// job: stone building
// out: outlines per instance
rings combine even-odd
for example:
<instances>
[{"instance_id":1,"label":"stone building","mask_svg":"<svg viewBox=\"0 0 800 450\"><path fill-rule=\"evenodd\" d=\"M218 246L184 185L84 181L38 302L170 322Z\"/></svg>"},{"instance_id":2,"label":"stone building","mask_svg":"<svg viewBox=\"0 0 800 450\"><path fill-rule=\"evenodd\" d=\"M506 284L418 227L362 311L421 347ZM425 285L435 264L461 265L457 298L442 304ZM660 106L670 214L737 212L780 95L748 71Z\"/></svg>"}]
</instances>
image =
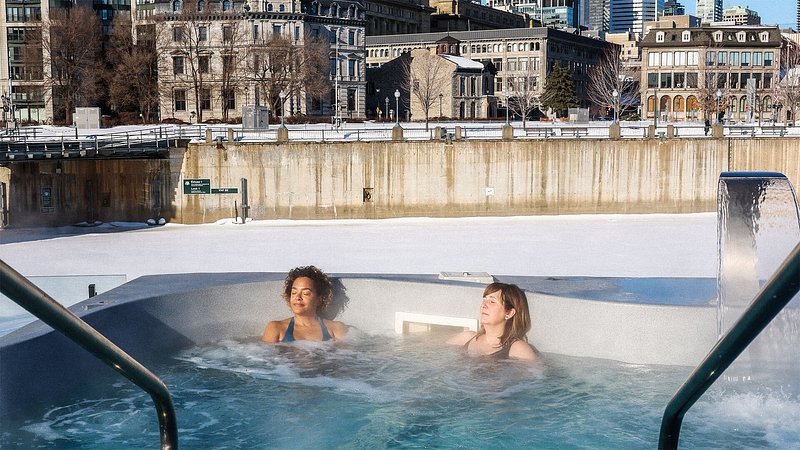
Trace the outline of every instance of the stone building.
<instances>
[{"instance_id":1,"label":"stone building","mask_svg":"<svg viewBox=\"0 0 800 450\"><path fill-rule=\"evenodd\" d=\"M366 34L370 36L381 35L425 33L430 32L431 14L436 10L429 6L427 1L417 0L370 0L365 2L366 18Z\"/></svg>"},{"instance_id":2,"label":"stone building","mask_svg":"<svg viewBox=\"0 0 800 450\"><path fill-rule=\"evenodd\" d=\"M416 49L425 49L434 54L439 42L448 36L456 40L460 48L459 56L482 63L486 68L490 62L496 74L493 78L494 86L491 92L515 91L523 78L532 80L535 90L541 93L548 73L557 61L561 67L567 67L572 75L579 101L583 107L588 107L587 84L590 68L599 61L607 48L614 44L551 28L518 28L480 31L367 37L367 63L370 68L376 68ZM497 99L505 106L505 99L501 97Z\"/></svg>"},{"instance_id":3,"label":"stone building","mask_svg":"<svg viewBox=\"0 0 800 450\"><path fill-rule=\"evenodd\" d=\"M241 117L242 106L247 104L260 105L278 104L275 115L337 116L344 118L363 118L365 113L365 5L359 0L317 0L311 1L289 0L232 2L228 0L190 3L174 0L167 4L169 11L156 10L147 16L161 16L165 20L156 22L161 29L157 35L168 37L160 46L159 79L161 118L173 118L188 122L214 120ZM264 70L268 57L257 55L256 49L263 49L273 37L279 37L299 48L318 40L327 41L329 50L328 95L311 95L303 89L293 90L282 100L277 100L279 85L267 91L262 80L254 78L254 72ZM202 80L202 89L195 88L198 78ZM187 6L200 11L186 11ZM187 38L197 41L187 43Z\"/></svg>"},{"instance_id":4,"label":"stone building","mask_svg":"<svg viewBox=\"0 0 800 450\"><path fill-rule=\"evenodd\" d=\"M777 27L703 27L690 28L653 29L641 40L642 60L641 84L643 102L646 106L644 117L657 117L661 120L692 120L715 119L721 112L726 121L752 121L761 118L768 120L772 113L775 83L779 82L781 70L781 34Z\"/></svg>"}]
</instances>

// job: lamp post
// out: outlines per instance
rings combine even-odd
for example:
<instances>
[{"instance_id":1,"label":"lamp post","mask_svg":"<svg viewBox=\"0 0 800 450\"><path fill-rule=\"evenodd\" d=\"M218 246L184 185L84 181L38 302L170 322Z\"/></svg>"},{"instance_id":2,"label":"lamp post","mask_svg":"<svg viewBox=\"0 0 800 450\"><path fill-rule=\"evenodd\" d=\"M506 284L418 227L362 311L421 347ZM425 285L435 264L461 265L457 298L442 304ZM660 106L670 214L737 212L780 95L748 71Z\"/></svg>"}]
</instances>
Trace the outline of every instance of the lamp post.
<instances>
[{"instance_id":1,"label":"lamp post","mask_svg":"<svg viewBox=\"0 0 800 450\"><path fill-rule=\"evenodd\" d=\"M506 118L505 125L507 126L510 124L509 119L509 92L506 90L503 91L503 95L505 98L506 114Z\"/></svg>"},{"instance_id":2,"label":"lamp post","mask_svg":"<svg viewBox=\"0 0 800 450\"><path fill-rule=\"evenodd\" d=\"M284 118L285 116L285 107L284 103L286 95L286 94L282 89L279 93L279 97L281 101L281 128L285 128Z\"/></svg>"},{"instance_id":3,"label":"lamp post","mask_svg":"<svg viewBox=\"0 0 800 450\"><path fill-rule=\"evenodd\" d=\"M396 119L396 125L399 126L399 102L400 94L399 89L395 89L394 95L396 100L396 115L395 113Z\"/></svg>"},{"instance_id":4,"label":"lamp post","mask_svg":"<svg viewBox=\"0 0 800 450\"><path fill-rule=\"evenodd\" d=\"M244 89L246 99L245 101L245 105L248 105L249 103L249 87L247 86L245 86Z\"/></svg>"},{"instance_id":5,"label":"lamp post","mask_svg":"<svg viewBox=\"0 0 800 450\"><path fill-rule=\"evenodd\" d=\"M716 123L719 123L719 119L720 117L719 113L720 109L720 102L722 94L720 89L717 89L716 94L716 108L717 118Z\"/></svg>"},{"instance_id":6,"label":"lamp post","mask_svg":"<svg viewBox=\"0 0 800 450\"><path fill-rule=\"evenodd\" d=\"M615 88L612 92L613 101L614 107L614 124L618 123L619 118L618 111L618 101L619 93Z\"/></svg>"},{"instance_id":7,"label":"lamp post","mask_svg":"<svg viewBox=\"0 0 800 450\"><path fill-rule=\"evenodd\" d=\"M388 120L388 114L389 110L388 105L389 101L389 97L387 96L385 99L385 105L384 116L385 120Z\"/></svg>"},{"instance_id":8,"label":"lamp post","mask_svg":"<svg viewBox=\"0 0 800 450\"><path fill-rule=\"evenodd\" d=\"M441 120L442 116L442 106L443 94L441 93L439 93L439 117Z\"/></svg>"}]
</instances>

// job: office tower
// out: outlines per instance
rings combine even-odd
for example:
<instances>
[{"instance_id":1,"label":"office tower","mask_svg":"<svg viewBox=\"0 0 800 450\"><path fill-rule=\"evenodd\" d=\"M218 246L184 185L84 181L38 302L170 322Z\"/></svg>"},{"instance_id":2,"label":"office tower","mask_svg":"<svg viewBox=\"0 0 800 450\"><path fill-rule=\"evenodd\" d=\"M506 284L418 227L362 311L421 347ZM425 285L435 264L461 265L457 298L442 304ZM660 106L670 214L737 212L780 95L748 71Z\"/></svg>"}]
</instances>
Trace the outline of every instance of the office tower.
<instances>
[{"instance_id":1,"label":"office tower","mask_svg":"<svg viewBox=\"0 0 800 450\"><path fill-rule=\"evenodd\" d=\"M643 33L644 22L655 21L664 10L664 0L611 0L610 11L610 31L614 33L627 32Z\"/></svg>"},{"instance_id":2,"label":"office tower","mask_svg":"<svg viewBox=\"0 0 800 450\"><path fill-rule=\"evenodd\" d=\"M696 14L701 20L704 23L722 21L723 10L722 6L723 4L722 0L697 0L696 9Z\"/></svg>"}]
</instances>

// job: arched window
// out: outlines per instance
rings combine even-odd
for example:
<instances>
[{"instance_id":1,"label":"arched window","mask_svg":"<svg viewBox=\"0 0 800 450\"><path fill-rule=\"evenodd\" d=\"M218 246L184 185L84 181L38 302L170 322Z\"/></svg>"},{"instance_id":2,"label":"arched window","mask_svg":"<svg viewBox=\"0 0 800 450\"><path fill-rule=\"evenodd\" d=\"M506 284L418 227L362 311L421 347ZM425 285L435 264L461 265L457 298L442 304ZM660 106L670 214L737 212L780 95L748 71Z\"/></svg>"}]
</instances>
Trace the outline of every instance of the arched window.
<instances>
[{"instance_id":1,"label":"arched window","mask_svg":"<svg viewBox=\"0 0 800 450\"><path fill-rule=\"evenodd\" d=\"M284 12L285 10L285 6L284 4L280 4L279 6L279 10L280 12Z\"/></svg>"},{"instance_id":2,"label":"arched window","mask_svg":"<svg viewBox=\"0 0 800 450\"><path fill-rule=\"evenodd\" d=\"M670 109L670 97L665 95L660 98L659 105L659 111L663 113L664 112L668 112Z\"/></svg>"},{"instance_id":3,"label":"arched window","mask_svg":"<svg viewBox=\"0 0 800 450\"><path fill-rule=\"evenodd\" d=\"M653 96L649 96L647 102L647 110L648 112L652 112L654 111L655 97Z\"/></svg>"},{"instance_id":4,"label":"arched window","mask_svg":"<svg viewBox=\"0 0 800 450\"><path fill-rule=\"evenodd\" d=\"M268 3L267 6L267 10L268 12L272 12L273 10L273 5L270 3Z\"/></svg>"},{"instance_id":5,"label":"arched window","mask_svg":"<svg viewBox=\"0 0 800 450\"><path fill-rule=\"evenodd\" d=\"M182 6L181 0L174 0L172 4L172 10L175 12L180 11Z\"/></svg>"},{"instance_id":6,"label":"arched window","mask_svg":"<svg viewBox=\"0 0 800 450\"><path fill-rule=\"evenodd\" d=\"M747 100L746 96L742 96L739 100L739 111L744 112L748 111L747 110Z\"/></svg>"},{"instance_id":7,"label":"arched window","mask_svg":"<svg viewBox=\"0 0 800 450\"><path fill-rule=\"evenodd\" d=\"M772 100L770 96L765 96L762 101L762 111L769 111L772 107Z\"/></svg>"},{"instance_id":8,"label":"arched window","mask_svg":"<svg viewBox=\"0 0 800 450\"><path fill-rule=\"evenodd\" d=\"M696 113L698 109L698 101L696 97L694 96L689 96L687 97L686 106L687 112L694 113Z\"/></svg>"},{"instance_id":9,"label":"arched window","mask_svg":"<svg viewBox=\"0 0 800 450\"><path fill-rule=\"evenodd\" d=\"M225 11L230 11L231 9L231 1L229 0L223 0L222 5L222 10Z\"/></svg>"},{"instance_id":10,"label":"arched window","mask_svg":"<svg viewBox=\"0 0 800 450\"><path fill-rule=\"evenodd\" d=\"M205 10L205 0L198 0L197 5L197 10L200 12L204 10Z\"/></svg>"},{"instance_id":11,"label":"arched window","mask_svg":"<svg viewBox=\"0 0 800 450\"><path fill-rule=\"evenodd\" d=\"M679 95L674 97L673 102L673 106L672 110L675 112L683 112L685 107L684 98Z\"/></svg>"},{"instance_id":12,"label":"arched window","mask_svg":"<svg viewBox=\"0 0 800 450\"><path fill-rule=\"evenodd\" d=\"M729 109L731 113L737 112L737 100L736 96L730 96L727 100L727 104Z\"/></svg>"}]
</instances>

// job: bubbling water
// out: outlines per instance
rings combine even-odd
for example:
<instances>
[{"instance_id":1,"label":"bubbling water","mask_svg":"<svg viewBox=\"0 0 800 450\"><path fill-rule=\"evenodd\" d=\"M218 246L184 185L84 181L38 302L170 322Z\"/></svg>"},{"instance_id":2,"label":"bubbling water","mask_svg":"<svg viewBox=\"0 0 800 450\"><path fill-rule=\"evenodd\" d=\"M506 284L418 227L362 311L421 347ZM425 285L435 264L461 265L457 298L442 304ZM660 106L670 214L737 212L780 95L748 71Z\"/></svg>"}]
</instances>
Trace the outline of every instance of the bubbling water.
<instances>
[{"instance_id":1,"label":"bubbling water","mask_svg":"<svg viewBox=\"0 0 800 450\"><path fill-rule=\"evenodd\" d=\"M186 349L155 369L173 392L182 448L534 448L655 448L664 405L690 371L689 367L635 365L603 360L543 354L537 366L467 357L461 349L443 344L444 336L432 335L406 336L370 335L354 332L342 341L265 345L255 341L225 341ZM19 425L3 424L0 447L81 448L89 442L92 448L154 448L159 440L149 397L127 382L118 382L111 393L83 392L69 405L54 407ZM800 437L797 424L800 404L794 396L781 392L712 391L687 415L681 443L690 447L780 447Z\"/></svg>"}]
</instances>

